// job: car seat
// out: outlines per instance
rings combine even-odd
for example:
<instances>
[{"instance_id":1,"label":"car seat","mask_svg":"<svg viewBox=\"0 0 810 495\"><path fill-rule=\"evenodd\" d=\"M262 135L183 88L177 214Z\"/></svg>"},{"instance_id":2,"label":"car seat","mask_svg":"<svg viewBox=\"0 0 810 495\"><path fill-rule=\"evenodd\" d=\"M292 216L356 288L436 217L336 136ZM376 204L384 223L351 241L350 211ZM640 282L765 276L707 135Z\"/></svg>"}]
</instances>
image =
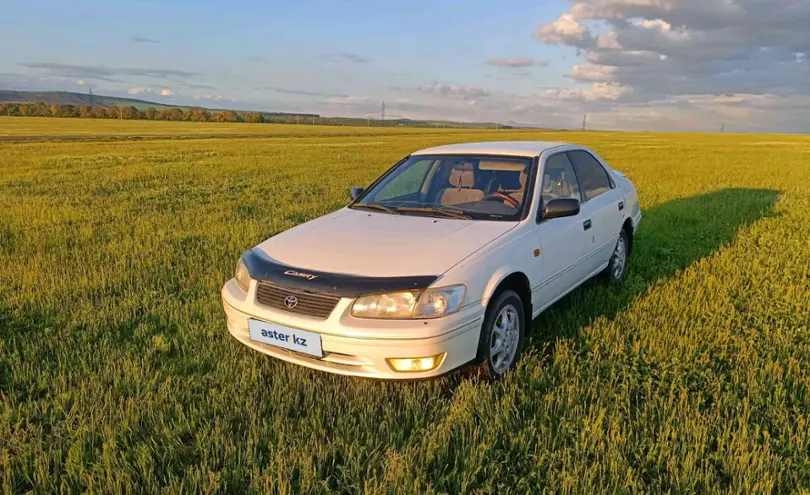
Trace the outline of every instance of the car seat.
<instances>
[{"instance_id":1,"label":"car seat","mask_svg":"<svg viewBox=\"0 0 810 495\"><path fill-rule=\"evenodd\" d=\"M462 164L454 167L451 171L449 177L449 182L453 187L442 189L438 196L439 203L444 206L449 206L480 201L486 195L482 189L474 188L475 182L475 174L471 164Z\"/></svg>"},{"instance_id":2,"label":"car seat","mask_svg":"<svg viewBox=\"0 0 810 495\"><path fill-rule=\"evenodd\" d=\"M543 199L544 203L554 199L565 198L569 198L573 196L571 187L568 181L565 177L565 170L553 168L546 171L543 178Z\"/></svg>"}]
</instances>

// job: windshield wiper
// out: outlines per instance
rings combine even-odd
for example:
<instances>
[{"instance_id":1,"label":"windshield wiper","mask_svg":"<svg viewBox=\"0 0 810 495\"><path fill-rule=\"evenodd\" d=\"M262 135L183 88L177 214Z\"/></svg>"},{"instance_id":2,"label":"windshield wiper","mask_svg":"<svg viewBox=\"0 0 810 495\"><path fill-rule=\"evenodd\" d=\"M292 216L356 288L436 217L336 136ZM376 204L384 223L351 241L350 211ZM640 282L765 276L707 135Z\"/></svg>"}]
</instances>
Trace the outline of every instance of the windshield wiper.
<instances>
[{"instance_id":1,"label":"windshield wiper","mask_svg":"<svg viewBox=\"0 0 810 495\"><path fill-rule=\"evenodd\" d=\"M402 212L420 212L434 214L450 218L465 219L471 219L472 217L464 213L460 210L444 209L440 209L429 207L403 207L397 207L397 211Z\"/></svg>"},{"instance_id":2,"label":"windshield wiper","mask_svg":"<svg viewBox=\"0 0 810 495\"><path fill-rule=\"evenodd\" d=\"M379 204L367 203L357 203L353 205L352 204L352 208L367 208L385 212L394 215L399 214L396 210Z\"/></svg>"}]
</instances>

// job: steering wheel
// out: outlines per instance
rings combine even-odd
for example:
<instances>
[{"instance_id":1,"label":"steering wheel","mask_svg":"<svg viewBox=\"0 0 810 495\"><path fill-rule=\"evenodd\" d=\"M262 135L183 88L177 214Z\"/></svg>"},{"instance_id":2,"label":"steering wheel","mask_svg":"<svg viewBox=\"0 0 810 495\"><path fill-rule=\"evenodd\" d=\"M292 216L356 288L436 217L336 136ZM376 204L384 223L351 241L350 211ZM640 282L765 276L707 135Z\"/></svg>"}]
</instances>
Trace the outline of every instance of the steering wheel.
<instances>
[{"instance_id":1,"label":"steering wheel","mask_svg":"<svg viewBox=\"0 0 810 495\"><path fill-rule=\"evenodd\" d=\"M520 207L520 202L507 193L500 191L496 191L496 192L488 194L482 198L482 201L503 201L507 205L512 207L516 209Z\"/></svg>"}]
</instances>

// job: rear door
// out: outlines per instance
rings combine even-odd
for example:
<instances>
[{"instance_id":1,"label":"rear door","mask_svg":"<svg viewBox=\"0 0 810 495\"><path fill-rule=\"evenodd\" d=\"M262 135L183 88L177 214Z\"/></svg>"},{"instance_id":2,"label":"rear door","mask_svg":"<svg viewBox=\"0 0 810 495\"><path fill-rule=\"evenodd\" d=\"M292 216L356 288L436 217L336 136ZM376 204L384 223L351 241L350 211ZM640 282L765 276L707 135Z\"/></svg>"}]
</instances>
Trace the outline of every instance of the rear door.
<instances>
[{"instance_id":1,"label":"rear door","mask_svg":"<svg viewBox=\"0 0 810 495\"><path fill-rule=\"evenodd\" d=\"M584 266L583 259L591 250L591 235L585 228L591 219L582 211L579 215L569 217L540 220L536 228L536 243L542 248L530 277L533 282L533 305L537 310L541 310L567 292L586 277L588 273L588 267ZM548 157L543 168L543 174L537 190L540 211L544 209L546 203L552 199L569 198L580 199L580 192L573 166L564 151Z\"/></svg>"},{"instance_id":2,"label":"rear door","mask_svg":"<svg viewBox=\"0 0 810 495\"><path fill-rule=\"evenodd\" d=\"M585 263L591 274L609 261L618 238L625 214L623 193L615 184L599 161L590 152L583 150L567 151L567 153L576 173L582 198L582 210L591 218L591 225L589 230L590 252Z\"/></svg>"}]
</instances>

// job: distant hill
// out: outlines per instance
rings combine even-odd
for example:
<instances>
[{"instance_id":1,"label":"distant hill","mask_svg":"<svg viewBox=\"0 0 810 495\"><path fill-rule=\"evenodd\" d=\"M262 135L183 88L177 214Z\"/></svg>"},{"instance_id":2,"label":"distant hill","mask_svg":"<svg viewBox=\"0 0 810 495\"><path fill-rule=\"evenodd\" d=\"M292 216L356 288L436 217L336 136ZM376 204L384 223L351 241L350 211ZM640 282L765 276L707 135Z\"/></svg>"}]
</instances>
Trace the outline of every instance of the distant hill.
<instances>
[{"instance_id":1,"label":"distant hill","mask_svg":"<svg viewBox=\"0 0 810 495\"><path fill-rule=\"evenodd\" d=\"M113 107L134 107L142 112L151 107L158 111L176 108L183 110L190 108L205 108L210 111L233 110L240 114L254 110L212 108L199 106L193 107L181 105L171 105L133 98L117 97L65 91L47 91L43 92L29 91L0 90L0 103L34 103L39 102L49 104L83 106L87 105L104 108ZM320 117L316 114L306 113L273 112L259 111L266 116L281 116Z\"/></svg>"},{"instance_id":2,"label":"distant hill","mask_svg":"<svg viewBox=\"0 0 810 495\"><path fill-rule=\"evenodd\" d=\"M175 108L183 110L194 107L175 105L170 105L132 98L116 97L64 91L47 91L43 92L29 91L0 90L0 103L44 103L50 105L94 106L103 108L114 107L133 107L142 112L150 108L160 111ZM289 123L308 123L312 118L320 124L361 126L370 125L391 127L395 126L410 127L461 128L506 128L527 127L522 125L505 125L492 122L464 122L432 120L388 119L382 122L365 118L341 117L321 117L316 114L307 113L275 112L252 110L262 114L266 122ZM226 109L202 107L212 112L220 112ZM233 110L241 115L251 112L251 110Z\"/></svg>"},{"instance_id":3,"label":"distant hill","mask_svg":"<svg viewBox=\"0 0 810 495\"><path fill-rule=\"evenodd\" d=\"M175 106L131 98L124 98L63 91L52 91L44 92L0 90L0 102L28 103L41 102L49 104L89 105L101 107L126 106L133 106L140 110L145 110L151 107L157 110L163 110L171 108L187 108L182 106Z\"/></svg>"}]
</instances>

